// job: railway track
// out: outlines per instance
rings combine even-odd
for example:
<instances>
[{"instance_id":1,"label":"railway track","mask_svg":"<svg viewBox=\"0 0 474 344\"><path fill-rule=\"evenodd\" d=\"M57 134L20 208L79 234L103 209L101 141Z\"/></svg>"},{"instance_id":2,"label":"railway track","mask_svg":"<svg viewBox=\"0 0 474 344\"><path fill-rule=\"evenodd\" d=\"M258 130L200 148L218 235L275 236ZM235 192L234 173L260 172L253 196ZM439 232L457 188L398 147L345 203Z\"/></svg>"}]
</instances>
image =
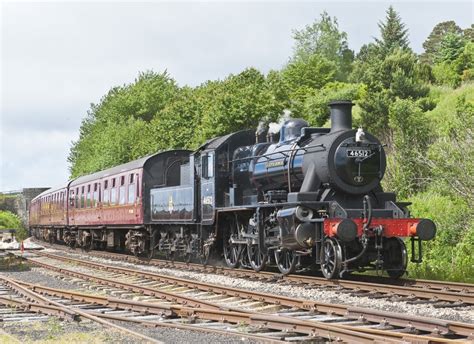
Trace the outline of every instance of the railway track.
<instances>
[{"instance_id":1,"label":"railway track","mask_svg":"<svg viewBox=\"0 0 474 344\"><path fill-rule=\"evenodd\" d=\"M432 342L454 340L465 340L472 337L474 332L474 325L427 318L411 317L401 314L376 311L339 305L333 305L275 295L271 295L240 289L208 285L200 282L143 271L113 266L41 252L37 258L27 258L34 264L53 271L62 276L66 275L72 282L92 284L95 288L123 298L134 298L147 304L160 303L190 307L193 311L190 316L199 318L198 311L225 312L217 315L229 323L243 323L273 331L272 338L291 340L285 333L291 333L294 338L309 340L314 337L329 339L327 335L337 332L342 340L354 341L361 334L360 340L378 341L382 338L398 341L425 341Z\"/></svg>"},{"instance_id":2,"label":"railway track","mask_svg":"<svg viewBox=\"0 0 474 344\"><path fill-rule=\"evenodd\" d=\"M284 276L278 273L268 272L257 272L246 269L234 269L223 267L156 259L147 260L128 255L99 251L91 251L86 254L103 258L153 266L164 268L185 269L189 271L218 274L250 280L268 281L274 283L303 286L307 288L323 288L342 293L346 293L356 296L375 298L389 298L393 301L405 301L416 304L431 304L434 308L454 307L474 306L474 284L427 280L405 279L396 280L376 276L354 275L353 279L335 280L330 280L320 277L301 275L292 275ZM59 248L64 251L64 246L56 245L50 247Z\"/></svg>"},{"instance_id":3,"label":"railway track","mask_svg":"<svg viewBox=\"0 0 474 344\"><path fill-rule=\"evenodd\" d=\"M4 287L4 290L8 290L7 297L0 297L0 304L16 313L23 314L36 314L36 316L21 317L21 321L37 321L39 317L42 320L48 320L50 316L55 316L61 318L67 318L73 320L77 320L84 318L98 323L104 326L109 327L150 343L162 344L162 342L146 336L142 334L108 321L99 316L90 313L81 309L76 305L64 304L57 301L49 299L25 287L16 281L0 275L0 281Z\"/></svg>"}]
</instances>

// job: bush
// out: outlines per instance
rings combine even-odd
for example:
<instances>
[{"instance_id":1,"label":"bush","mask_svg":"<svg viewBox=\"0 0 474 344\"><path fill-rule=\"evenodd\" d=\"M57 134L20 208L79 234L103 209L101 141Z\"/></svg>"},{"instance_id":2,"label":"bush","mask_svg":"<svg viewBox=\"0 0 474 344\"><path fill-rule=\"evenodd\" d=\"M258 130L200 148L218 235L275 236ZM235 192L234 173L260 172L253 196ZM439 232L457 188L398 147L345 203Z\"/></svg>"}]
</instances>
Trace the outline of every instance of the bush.
<instances>
[{"instance_id":1,"label":"bush","mask_svg":"<svg viewBox=\"0 0 474 344\"><path fill-rule=\"evenodd\" d=\"M411 277L462 281L469 282L474 282L474 257L471 252L474 246L474 217L470 214L470 209L463 199L449 196L444 196L435 191L431 190L424 193L417 194L409 200L414 203L411 205L412 216L416 217L433 219L437 226L437 233L436 238L432 241L424 242L424 259L422 264L419 265L409 264L409 270Z\"/></svg>"},{"instance_id":2,"label":"bush","mask_svg":"<svg viewBox=\"0 0 474 344\"><path fill-rule=\"evenodd\" d=\"M16 229L16 236L18 240L22 240L26 238L28 235L27 231L23 226L20 218L16 215L9 211L0 211L0 229Z\"/></svg>"},{"instance_id":3,"label":"bush","mask_svg":"<svg viewBox=\"0 0 474 344\"><path fill-rule=\"evenodd\" d=\"M457 72L455 66L450 63L443 62L434 66L432 72L433 70L433 75L435 80L437 84L442 85L446 85L455 88L459 86L461 82L461 77Z\"/></svg>"}]
</instances>

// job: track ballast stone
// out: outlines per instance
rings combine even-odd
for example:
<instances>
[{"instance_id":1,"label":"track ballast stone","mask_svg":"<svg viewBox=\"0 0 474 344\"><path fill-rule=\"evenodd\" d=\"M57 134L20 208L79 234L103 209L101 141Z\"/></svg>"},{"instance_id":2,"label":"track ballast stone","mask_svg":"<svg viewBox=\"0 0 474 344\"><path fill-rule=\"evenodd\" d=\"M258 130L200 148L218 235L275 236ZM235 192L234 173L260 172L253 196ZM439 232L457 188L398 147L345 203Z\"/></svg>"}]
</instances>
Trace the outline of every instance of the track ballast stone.
<instances>
[{"instance_id":1,"label":"track ballast stone","mask_svg":"<svg viewBox=\"0 0 474 344\"><path fill-rule=\"evenodd\" d=\"M209 273L189 271L130 263L106 258L92 256L75 251L66 252L59 250L49 249L45 250L55 254L70 255L96 262L101 263L138 270L152 272L177 277L190 279L206 283L210 285L217 285L261 292L327 303L348 305L391 312L402 313L406 315L420 316L469 323L474 323L474 307L452 308L436 308L429 304L410 304L404 301L392 301L388 299L376 299L360 296L352 296L348 294L330 290L323 288L311 288L289 285L280 284L277 282L257 281Z\"/></svg>"}]
</instances>

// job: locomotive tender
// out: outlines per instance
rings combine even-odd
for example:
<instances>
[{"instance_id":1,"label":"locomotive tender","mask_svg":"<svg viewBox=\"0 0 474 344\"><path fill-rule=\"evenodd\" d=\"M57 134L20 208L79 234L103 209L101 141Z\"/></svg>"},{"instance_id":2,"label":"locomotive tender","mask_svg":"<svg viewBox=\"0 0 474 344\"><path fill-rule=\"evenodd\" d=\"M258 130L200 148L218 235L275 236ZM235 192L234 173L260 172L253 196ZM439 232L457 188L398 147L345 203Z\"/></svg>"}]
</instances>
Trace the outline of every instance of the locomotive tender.
<instances>
[{"instance_id":1,"label":"locomotive tender","mask_svg":"<svg viewBox=\"0 0 474 344\"><path fill-rule=\"evenodd\" d=\"M284 275L298 270L319 268L326 278L338 278L350 272L369 270L385 271L396 279L405 273L408 259L405 243L401 238L409 237L412 245L411 261L422 262L421 241L434 239L436 228L432 220L411 218L407 209L409 203L397 202L394 193L384 192L380 184L386 168L386 155L380 140L361 129L353 130L351 109L353 105L350 101L331 102L331 128L312 128L303 119L290 119L283 123L278 136L259 128L255 134L247 129L209 140L195 151L183 150L164 151L112 168L72 180L59 188L47 190L32 201L30 209L30 230L37 237L52 242L62 242L73 247L116 250L149 257L160 255L172 259L199 260L207 264L210 258L223 259L229 267L244 266L258 271L275 264Z\"/></svg>"}]
</instances>

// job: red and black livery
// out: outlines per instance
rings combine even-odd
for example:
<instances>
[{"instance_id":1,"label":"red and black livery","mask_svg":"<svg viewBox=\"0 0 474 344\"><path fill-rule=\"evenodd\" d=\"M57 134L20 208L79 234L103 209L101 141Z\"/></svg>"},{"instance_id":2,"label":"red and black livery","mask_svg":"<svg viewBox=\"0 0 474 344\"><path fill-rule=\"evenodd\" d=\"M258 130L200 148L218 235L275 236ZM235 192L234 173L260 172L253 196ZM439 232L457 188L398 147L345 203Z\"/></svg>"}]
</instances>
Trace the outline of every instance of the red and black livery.
<instances>
[{"instance_id":1,"label":"red and black livery","mask_svg":"<svg viewBox=\"0 0 474 344\"><path fill-rule=\"evenodd\" d=\"M381 142L371 134L352 129L351 101L331 102L331 128L312 128L302 119L287 119L278 133L266 132L260 126L256 133L246 130L209 140L195 151L173 150L162 152L70 181L59 188L48 190L32 200L30 211L30 229L37 237L87 249L105 249L130 252L150 257L160 255L172 259L199 260L208 263L211 256L224 260L229 267L243 266L259 271L270 265L276 265L283 274L305 269L320 269L326 278L337 278L354 271L374 270L383 271L396 278L405 273L408 259L404 238L410 238L412 249L411 261L421 262L421 241L434 239L436 228L432 220L411 218L405 202L398 202L394 193L384 191L380 183L386 170L386 156Z\"/></svg>"}]
</instances>

